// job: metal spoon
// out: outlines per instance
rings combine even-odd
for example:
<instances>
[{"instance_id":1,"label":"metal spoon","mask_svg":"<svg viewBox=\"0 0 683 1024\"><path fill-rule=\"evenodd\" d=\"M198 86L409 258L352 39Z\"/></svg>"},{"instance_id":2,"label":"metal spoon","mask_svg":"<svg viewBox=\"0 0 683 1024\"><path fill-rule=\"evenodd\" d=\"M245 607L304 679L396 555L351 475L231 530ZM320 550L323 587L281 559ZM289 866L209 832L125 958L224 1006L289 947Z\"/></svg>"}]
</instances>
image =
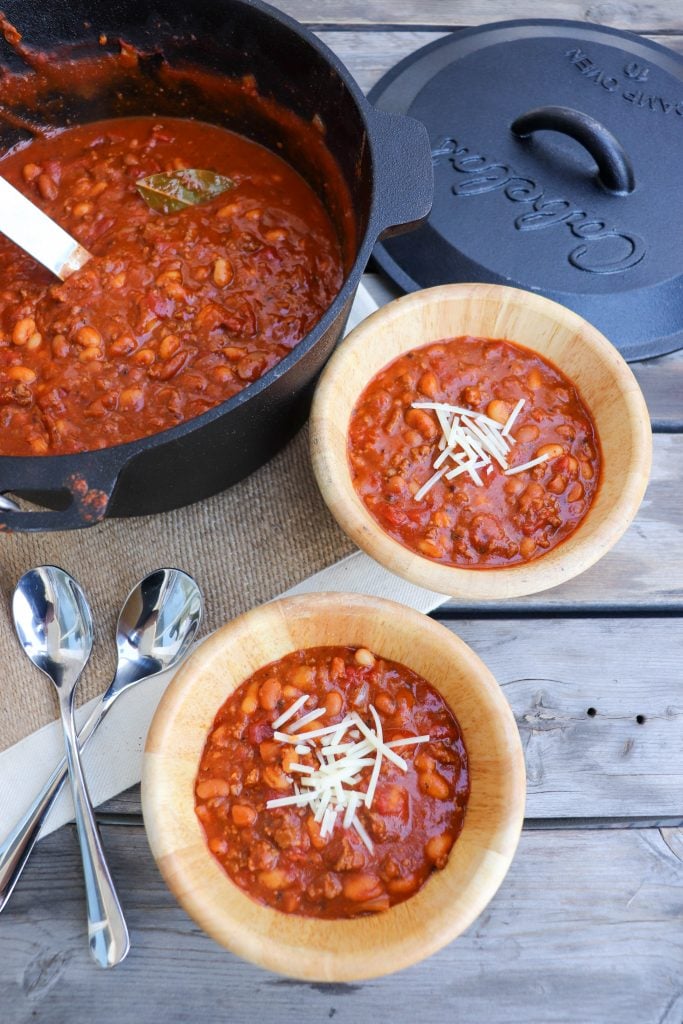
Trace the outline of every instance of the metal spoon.
<instances>
[{"instance_id":1,"label":"metal spoon","mask_svg":"<svg viewBox=\"0 0 683 1024\"><path fill-rule=\"evenodd\" d=\"M115 677L79 733L79 744L82 749L99 726L118 696L135 684L177 666L187 654L195 638L201 619L202 603L201 594L194 579L179 569L163 568L149 574L131 591L120 613L117 629L118 662ZM0 845L0 912L6 905L36 842L42 825L66 778L66 760L62 760L41 791L13 830Z\"/></svg>"},{"instance_id":2,"label":"metal spoon","mask_svg":"<svg viewBox=\"0 0 683 1024\"><path fill-rule=\"evenodd\" d=\"M77 829L85 880L89 943L92 956L101 967L113 966L125 958L129 949L129 937L125 921L105 859L81 765L74 716L74 696L77 683L91 653L93 641L92 617L85 596L74 579L55 566L42 566L27 572L18 582L13 599L13 615L18 636L27 656L54 684L58 694Z\"/></svg>"},{"instance_id":3,"label":"metal spoon","mask_svg":"<svg viewBox=\"0 0 683 1024\"><path fill-rule=\"evenodd\" d=\"M46 214L4 179L0 177L0 231L60 278L64 280L81 267L91 258L91 254Z\"/></svg>"}]
</instances>

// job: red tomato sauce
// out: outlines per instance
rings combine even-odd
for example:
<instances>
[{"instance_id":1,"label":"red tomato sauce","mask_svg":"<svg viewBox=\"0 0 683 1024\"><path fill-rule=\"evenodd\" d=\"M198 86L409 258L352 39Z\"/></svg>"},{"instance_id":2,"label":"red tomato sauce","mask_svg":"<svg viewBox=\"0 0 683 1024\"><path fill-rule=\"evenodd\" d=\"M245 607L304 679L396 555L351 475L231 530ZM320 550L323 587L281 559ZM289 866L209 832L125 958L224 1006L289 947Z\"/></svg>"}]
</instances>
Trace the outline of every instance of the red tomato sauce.
<instances>
[{"instance_id":1,"label":"red tomato sauce","mask_svg":"<svg viewBox=\"0 0 683 1024\"><path fill-rule=\"evenodd\" d=\"M471 568L498 568L528 562L551 550L572 534L587 513L599 485L601 457L597 431L575 385L549 361L511 341L464 337L443 341L407 352L377 374L362 393L352 414L348 434L348 456L354 487L369 512L389 535L414 552L443 564ZM445 403L485 415L503 425L521 398L525 403L510 429L511 447L506 457L510 470L544 456L544 462L509 476L493 459L491 469L480 470L481 486L465 472L451 481L442 476L423 497L415 497L434 473L442 430L435 410L413 407L413 403Z\"/></svg>"},{"instance_id":2,"label":"red tomato sauce","mask_svg":"<svg viewBox=\"0 0 683 1024\"><path fill-rule=\"evenodd\" d=\"M210 849L232 880L254 900L282 911L323 918L345 918L385 910L414 894L435 870L445 867L451 847L462 829L469 792L468 759L458 723L440 694L424 679L404 666L377 656L366 650L347 647L322 647L296 651L259 670L229 697L217 714L202 755L195 786L195 807ZM314 750L303 754L274 736L273 722L302 695L308 696L304 705L283 728L306 734L341 722L353 711L372 729L371 705L379 716L385 743L428 734L429 742L406 744L394 749L406 762L406 772L384 757L370 808L362 806L357 813L372 847L371 851L353 827L344 828L341 813L326 836L309 806L266 807L269 801L293 794L306 775L297 772L293 764L317 770L320 759ZM368 764L361 769L359 782L344 785L366 794L372 769ZM299 730L295 721L316 707L325 713ZM350 730L343 742L357 742Z\"/></svg>"},{"instance_id":3,"label":"red tomato sauce","mask_svg":"<svg viewBox=\"0 0 683 1024\"><path fill-rule=\"evenodd\" d=\"M12 152L0 161L0 172L95 256L63 284L8 240L0 235L0 455L55 455L107 447L159 432L199 415L239 392L274 366L312 329L337 294L343 279L342 255L332 221L312 188L284 160L254 142L217 126L184 119L136 117L115 119L63 130ZM151 209L136 190L136 182L147 175L190 167L214 171L235 180L235 187L206 203L166 215Z\"/></svg>"}]
</instances>

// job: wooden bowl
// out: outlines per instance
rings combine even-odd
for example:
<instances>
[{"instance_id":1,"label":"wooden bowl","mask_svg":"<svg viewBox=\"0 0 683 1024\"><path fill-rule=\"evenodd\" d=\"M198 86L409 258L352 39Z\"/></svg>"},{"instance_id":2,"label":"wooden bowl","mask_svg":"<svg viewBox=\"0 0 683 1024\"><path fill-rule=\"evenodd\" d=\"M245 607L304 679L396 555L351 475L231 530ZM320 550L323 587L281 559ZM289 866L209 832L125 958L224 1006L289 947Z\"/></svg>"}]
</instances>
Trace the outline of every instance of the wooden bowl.
<instances>
[{"instance_id":1,"label":"wooden bowl","mask_svg":"<svg viewBox=\"0 0 683 1024\"><path fill-rule=\"evenodd\" d=\"M363 596L337 593L304 595L267 604L227 624L202 644L178 673L162 699L148 734L143 766L142 803L149 843L162 874L178 901L206 932L233 952L268 969L306 980L343 981L368 978L399 970L433 953L461 933L481 912L500 885L511 862L521 830L525 798L525 776L522 749L514 717L494 677L471 649L443 626L400 604ZM202 751L217 711L231 692L259 668L292 651L319 645L363 645L420 673L440 691L459 720L470 763L471 793L463 829L443 870L435 872L417 894L383 913L354 919L324 920L286 914L256 903L235 885L210 852L194 808L194 784Z\"/></svg>"},{"instance_id":2,"label":"wooden bowl","mask_svg":"<svg viewBox=\"0 0 683 1024\"><path fill-rule=\"evenodd\" d=\"M551 588L587 570L617 542L634 518L646 488L650 471L652 442L649 415L637 381L623 358L601 333L581 317L561 305L530 292L489 284L456 284L422 290L393 301L366 319L342 342L325 369L316 390L311 415L311 449L314 472L325 501L342 528L355 543L391 571L428 590L472 600L513 598ZM352 410L365 387L382 368L408 350L433 342L465 335L512 340L547 357L575 383L596 425L602 448L602 479L586 518L564 542L533 561L506 568L475 569L446 566L410 551L387 533L369 513L353 487L347 453L347 432Z\"/></svg>"}]
</instances>

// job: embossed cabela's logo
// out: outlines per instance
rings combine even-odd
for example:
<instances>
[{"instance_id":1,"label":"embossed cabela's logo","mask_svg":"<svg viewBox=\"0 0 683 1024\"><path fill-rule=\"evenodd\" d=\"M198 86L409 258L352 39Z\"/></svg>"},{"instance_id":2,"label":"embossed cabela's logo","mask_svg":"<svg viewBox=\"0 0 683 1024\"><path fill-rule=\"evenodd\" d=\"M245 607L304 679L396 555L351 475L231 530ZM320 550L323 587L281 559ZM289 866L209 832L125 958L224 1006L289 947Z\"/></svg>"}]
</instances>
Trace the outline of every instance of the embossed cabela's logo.
<instances>
[{"instance_id":1,"label":"embossed cabela's logo","mask_svg":"<svg viewBox=\"0 0 683 1024\"><path fill-rule=\"evenodd\" d=\"M569 263L580 270L596 274L611 274L626 271L639 264L646 254L646 242L638 234L611 226L604 220L593 215L568 199L548 196L543 185L531 178L515 171L510 165L490 159L465 147L453 138L445 138L432 152L433 162L447 161L458 175L452 187L452 193L459 197L470 197L500 191L511 202L528 205L526 209L515 218L514 225L517 230L527 232L559 227L565 228L581 242L566 253Z\"/></svg>"}]
</instances>

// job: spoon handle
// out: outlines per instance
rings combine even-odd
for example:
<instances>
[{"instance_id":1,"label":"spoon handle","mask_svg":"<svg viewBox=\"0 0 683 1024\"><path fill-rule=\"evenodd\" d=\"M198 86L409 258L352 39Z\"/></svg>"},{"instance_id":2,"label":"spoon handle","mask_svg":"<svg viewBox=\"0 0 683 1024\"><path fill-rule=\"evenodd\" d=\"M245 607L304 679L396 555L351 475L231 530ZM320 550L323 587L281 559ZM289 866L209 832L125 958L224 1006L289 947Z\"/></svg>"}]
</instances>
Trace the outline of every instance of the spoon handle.
<instances>
[{"instance_id":1,"label":"spoon handle","mask_svg":"<svg viewBox=\"0 0 683 1024\"><path fill-rule=\"evenodd\" d=\"M92 255L33 203L4 179L0 177L0 231L63 280L86 263Z\"/></svg>"},{"instance_id":2,"label":"spoon handle","mask_svg":"<svg viewBox=\"0 0 683 1024\"><path fill-rule=\"evenodd\" d=\"M37 840L42 826L52 805L62 789L68 775L66 758L63 757L43 787L22 817L0 845L0 913L4 909L23 871ZM104 718L111 705L105 695L93 710L78 734L79 749L83 749Z\"/></svg>"},{"instance_id":3,"label":"spoon handle","mask_svg":"<svg viewBox=\"0 0 683 1024\"><path fill-rule=\"evenodd\" d=\"M129 950L129 935L121 907L107 866L81 765L73 709L73 688L60 689L60 704L66 749L66 757L73 797L77 830L84 872L88 921L89 944L92 957L101 968L113 967L125 958Z\"/></svg>"}]
</instances>

